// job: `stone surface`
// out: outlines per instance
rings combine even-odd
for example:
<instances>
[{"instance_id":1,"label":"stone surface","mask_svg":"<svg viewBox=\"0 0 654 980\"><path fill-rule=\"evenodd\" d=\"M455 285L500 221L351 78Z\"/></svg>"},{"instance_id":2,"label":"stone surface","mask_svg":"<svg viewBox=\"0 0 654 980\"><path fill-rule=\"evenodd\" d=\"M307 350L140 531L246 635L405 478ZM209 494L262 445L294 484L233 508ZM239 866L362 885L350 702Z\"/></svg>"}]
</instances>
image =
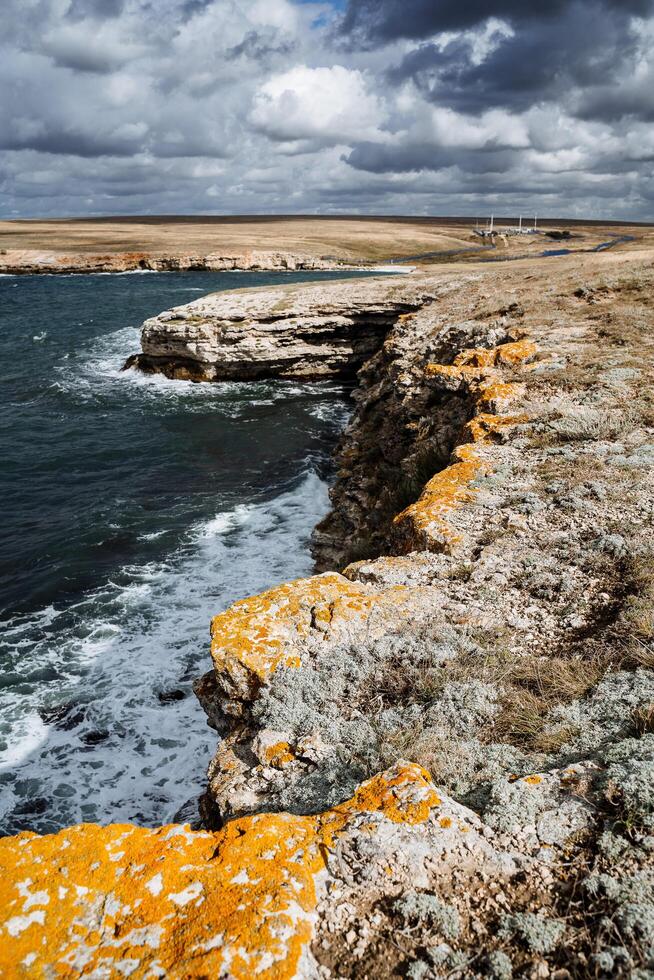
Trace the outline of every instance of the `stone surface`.
<instances>
[{"instance_id":1,"label":"stone surface","mask_svg":"<svg viewBox=\"0 0 654 980\"><path fill-rule=\"evenodd\" d=\"M387 279L279 286L212 294L188 304L163 313L145 322L141 337L142 353L128 361L128 365L149 372L161 372L170 377L210 381L229 379L243 380L273 376L288 378L352 377L360 365L378 349L387 333L400 315L419 306L426 296L425 288L415 288L400 276Z\"/></svg>"},{"instance_id":2,"label":"stone surface","mask_svg":"<svg viewBox=\"0 0 654 980\"><path fill-rule=\"evenodd\" d=\"M372 842L365 890L383 895L396 891L401 880L430 881L428 861L438 860L442 871L461 860L464 835L475 845L479 862L499 875L509 875L515 870L510 858L499 854L479 832L479 819L451 801L441 799L420 767L404 765L364 783L352 799L318 816L261 815L234 822L219 833L191 832L187 826L173 825L152 831L128 825L81 825L44 838L27 833L0 841L2 908L0 915L0 970L3 976L186 977L276 978L317 976L317 965L308 947L315 936L318 904L349 881L343 867L343 852Z\"/></svg>"},{"instance_id":3,"label":"stone surface","mask_svg":"<svg viewBox=\"0 0 654 980\"><path fill-rule=\"evenodd\" d=\"M648 868L651 771L647 745L629 749L635 717L648 717L651 671L620 672L630 634L631 600L627 569L652 555L649 397L637 394L654 367L649 327L650 269L621 267L603 297L608 308L599 321L576 296L580 275L592 295L598 270L573 268L528 284L512 269L493 281L452 274L430 281L434 296L391 326L380 350L361 368L354 416L341 442L332 513L315 533L316 554L323 568L356 557L344 571L295 582L229 609L213 622L214 671L198 685L208 716L225 735L210 766L205 811L207 820L231 819L270 806L306 815L352 791L357 781L406 752L433 772L439 796L474 805L481 818L480 835L520 869L521 883L500 885L478 869L477 886L448 870L446 881L416 876L417 908L432 898L459 915L460 936L433 938L426 924L409 924L424 950L418 954L398 916L362 894L369 845L352 862L361 877L342 893L348 912L328 896L320 902L318 960L324 976L401 976L412 963L420 976L489 976L500 953L524 972L563 969L584 945L558 918L589 867L611 866L600 846L621 806L636 807L640 851L633 868ZM598 333L609 329L617 336L604 361L597 362ZM631 963L654 964L625 934ZM370 558L351 554L356 537L364 538ZM549 290L558 297L545 308L541 298ZM385 953L372 953L375 933Z\"/></svg>"}]
</instances>

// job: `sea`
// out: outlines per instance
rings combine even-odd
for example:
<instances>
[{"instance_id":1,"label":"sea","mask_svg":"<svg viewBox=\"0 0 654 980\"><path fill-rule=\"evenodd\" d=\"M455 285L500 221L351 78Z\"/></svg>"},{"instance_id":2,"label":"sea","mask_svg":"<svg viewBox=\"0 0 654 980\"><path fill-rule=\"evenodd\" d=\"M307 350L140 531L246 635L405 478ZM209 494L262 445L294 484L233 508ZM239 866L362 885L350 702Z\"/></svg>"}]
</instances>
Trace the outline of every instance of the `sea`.
<instances>
[{"instance_id":1,"label":"sea","mask_svg":"<svg viewBox=\"0 0 654 980\"><path fill-rule=\"evenodd\" d=\"M192 692L192 680L209 669L209 619L235 600L312 571L308 545L311 529L327 511L331 451L351 409L344 387L336 383L267 381L193 384L121 370L127 356L139 350L139 326L145 318L213 291L299 281L346 278L348 273L146 273L0 277L0 833L51 832L78 822L131 822L150 827L192 815L217 740Z\"/></svg>"}]
</instances>

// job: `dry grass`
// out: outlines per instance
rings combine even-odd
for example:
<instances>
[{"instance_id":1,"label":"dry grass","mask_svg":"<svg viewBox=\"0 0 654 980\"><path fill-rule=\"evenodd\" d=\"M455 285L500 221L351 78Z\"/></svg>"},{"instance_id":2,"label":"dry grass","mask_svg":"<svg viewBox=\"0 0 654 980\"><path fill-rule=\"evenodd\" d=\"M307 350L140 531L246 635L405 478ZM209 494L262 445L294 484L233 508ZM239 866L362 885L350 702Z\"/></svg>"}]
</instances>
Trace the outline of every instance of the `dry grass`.
<instances>
[{"instance_id":1,"label":"dry grass","mask_svg":"<svg viewBox=\"0 0 654 980\"><path fill-rule=\"evenodd\" d=\"M548 717L555 707L582 698L597 685L607 671L607 661L597 656L592 659L553 657L524 657L519 660L506 678L503 687L502 707L493 727L493 738L538 751L551 752L559 748L573 736L574 732L569 725L550 731L546 730Z\"/></svg>"},{"instance_id":2,"label":"dry grass","mask_svg":"<svg viewBox=\"0 0 654 980\"><path fill-rule=\"evenodd\" d=\"M432 666L426 651L424 660L408 664L398 659L386 662L371 686L386 707L416 703L428 704L436 702L447 684L478 681L495 687L499 693L500 710L492 724L474 734L484 741L501 741L539 752L555 752L577 733L571 725L549 728L551 713L556 707L582 698L598 684L610 666L610 658L596 655L591 658L555 656L544 657L528 656L517 657L506 649L503 636L484 637L487 648L461 653L439 666ZM445 749L441 744L432 744L433 738L425 739L423 731L419 729L397 736L411 755L432 771Z\"/></svg>"},{"instance_id":3,"label":"dry grass","mask_svg":"<svg viewBox=\"0 0 654 980\"><path fill-rule=\"evenodd\" d=\"M638 707L632 713L632 719L637 735L641 737L646 734L654 733L654 703L649 705Z\"/></svg>"},{"instance_id":4,"label":"dry grass","mask_svg":"<svg viewBox=\"0 0 654 980\"><path fill-rule=\"evenodd\" d=\"M251 250L281 251L319 256L329 255L345 259L378 260L393 256L462 248L472 243L472 224L466 221L402 218L371 219L363 217L323 218L312 216L197 217L181 217L11 221L0 221L0 245L5 249L45 249L70 253L111 253L126 251L144 251L154 254L194 252L235 254Z\"/></svg>"},{"instance_id":5,"label":"dry grass","mask_svg":"<svg viewBox=\"0 0 654 980\"><path fill-rule=\"evenodd\" d=\"M625 584L628 594L612 632L620 651L619 664L626 669L654 669L654 563L650 553L631 556L625 564L624 573Z\"/></svg>"}]
</instances>

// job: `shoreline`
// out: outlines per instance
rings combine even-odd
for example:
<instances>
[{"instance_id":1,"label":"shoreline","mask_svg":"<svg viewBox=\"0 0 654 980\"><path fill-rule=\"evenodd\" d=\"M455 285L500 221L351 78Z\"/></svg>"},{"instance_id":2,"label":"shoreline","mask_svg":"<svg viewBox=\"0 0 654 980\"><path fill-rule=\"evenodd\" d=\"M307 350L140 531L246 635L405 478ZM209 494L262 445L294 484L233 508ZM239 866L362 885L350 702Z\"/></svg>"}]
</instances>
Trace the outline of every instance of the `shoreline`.
<instances>
[{"instance_id":1,"label":"shoreline","mask_svg":"<svg viewBox=\"0 0 654 980\"><path fill-rule=\"evenodd\" d=\"M156 315L144 324L141 354L211 381L266 372L279 378L358 373L354 415L340 439L331 511L313 532L314 557L324 573L282 584L234 604L212 620L212 668L196 682L196 693L218 737L202 808L205 830L76 827L50 838L24 837L23 858L7 857L10 879L48 884L44 874L70 850L81 882L92 881L100 900L116 885L111 869L139 868L119 915L119 936L136 928L160 929L157 950L129 949L143 970L153 962L184 972L173 930L183 928L195 950L193 968L215 976L243 957L247 970L287 978L408 975L494 976L492 962L538 976L592 961L597 920L621 923L620 946L634 967L647 967L651 958L629 916L631 892L653 873L651 792L654 668L645 632L654 603L651 570L654 535L646 517L654 465L654 419L648 393L654 374L651 334L652 254L576 254L562 265L535 258L530 266L450 267L400 280L311 284L210 296ZM93 965L117 955L96 937L84 947ZM27 938L46 963L48 931L40 923ZM66 909L65 920L75 950L75 911ZM89 862L103 850L98 878L90 879ZM146 895L156 869L161 869L154 903ZM8 899L8 914L19 914L19 899ZM409 930L413 945L396 942Z\"/></svg>"},{"instance_id":2,"label":"shoreline","mask_svg":"<svg viewBox=\"0 0 654 980\"><path fill-rule=\"evenodd\" d=\"M92 257L82 256L53 256L42 259L26 258L15 264L0 252L0 277L10 276L43 275L59 276L76 275L119 275L182 272L359 272L369 273L406 274L413 272L416 267L398 260L391 263L359 263L335 262L288 254L274 254L254 257L208 256L151 256L146 258L119 253L115 256Z\"/></svg>"}]
</instances>

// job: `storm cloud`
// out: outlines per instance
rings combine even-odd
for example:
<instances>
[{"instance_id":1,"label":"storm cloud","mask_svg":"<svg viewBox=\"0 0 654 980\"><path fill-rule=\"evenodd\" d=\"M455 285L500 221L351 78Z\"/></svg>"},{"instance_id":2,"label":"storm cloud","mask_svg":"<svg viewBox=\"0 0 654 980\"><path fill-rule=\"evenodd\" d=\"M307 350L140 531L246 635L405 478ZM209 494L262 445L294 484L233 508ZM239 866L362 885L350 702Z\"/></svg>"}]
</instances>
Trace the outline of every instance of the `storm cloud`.
<instances>
[{"instance_id":1,"label":"storm cloud","mask_svg":"<svg viewBox=\"0 0 654 980\"><path fill-rule=\"evenodd\" d=\"M132 213L326 212L469 214L493 210L654 219L654 0L555 0L539 5L510 0L168 0L4 0L0 52L0 188L3 216Z\"/></svg>"},{"instance_id":2,"label":"storm cloud","mask_svg":"<svg viewBox=\"0 0 654 980\"><path fill-rule=\"evenodd\" d=\"M520 28L531 21L545 19L554 21L578 7L584 12L588 20L606 11L625 16L646 16L651 13L652 5L651 0L564 0L549 0L545 3L529 3L523 0L436 0L351 0L341 25L342 33L360 43L373 44L403 38L420 39L431 35L471 28L493 18L514 22Z\"/></svg>"}]
</instances>

